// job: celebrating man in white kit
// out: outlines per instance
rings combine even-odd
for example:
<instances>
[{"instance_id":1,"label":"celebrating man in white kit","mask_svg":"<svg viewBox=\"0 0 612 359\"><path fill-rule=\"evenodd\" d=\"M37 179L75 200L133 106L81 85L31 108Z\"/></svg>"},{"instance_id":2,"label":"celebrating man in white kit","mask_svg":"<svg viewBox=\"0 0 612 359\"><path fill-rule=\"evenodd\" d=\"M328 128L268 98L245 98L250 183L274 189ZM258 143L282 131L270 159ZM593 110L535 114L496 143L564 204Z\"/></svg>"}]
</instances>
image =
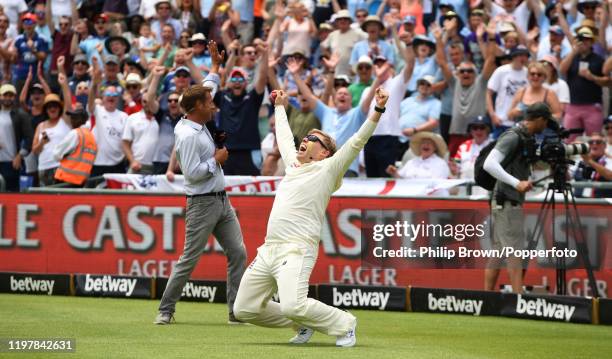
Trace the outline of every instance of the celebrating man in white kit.
<instances>
[{"instance_id":1,"label":"celebrating man in white kit","mask_svg":"<svg viewBox=\"0 0 612 359\"><path fill-rule=\"evenodd\" d=\"M316 261L322 224L330 197L341 185L343 175L371 136L384 110L389 94L379 87L376 91L376 103L375 112L347 142L336 152L335 142L331 136L319 130L312 130L302 141L297 151L285 112L289 96L282 91L276 91L275 110L277 143L283 160L286 165L286 175L279 184L269 220L265 242L258 250L257 256L249 266L242 278L234 306L234 315L240 320L267 327L292 327L298 334L289 341L294 344L307 343L315 330L338 337L335 345L345 347L355 346L356 318L351 314L307 297L309 278ZM280 303L271 302L271 297L278 291Z\"/></svg>"}]
</instances>

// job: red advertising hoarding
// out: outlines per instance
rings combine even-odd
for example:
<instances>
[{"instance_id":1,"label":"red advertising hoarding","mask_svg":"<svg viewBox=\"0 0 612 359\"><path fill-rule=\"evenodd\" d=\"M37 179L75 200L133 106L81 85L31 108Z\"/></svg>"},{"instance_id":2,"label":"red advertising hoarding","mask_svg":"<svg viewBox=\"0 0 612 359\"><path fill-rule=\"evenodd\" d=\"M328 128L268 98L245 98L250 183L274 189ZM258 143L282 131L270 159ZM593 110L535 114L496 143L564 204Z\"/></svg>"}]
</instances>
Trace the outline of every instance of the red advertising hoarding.
<instances>
[{"instance_id":1,"label":"red advertising hoarding","mask_svg":"<svg viewBox=\"0 0 612 359\"><path fill-rule=\"evenodd\" d=\"M185 198L179 195L135 194L96 194L63 193L59 194L0 194L0 272L63 273L88 273L167 277L182 251L184 240L184 214ZM386 210L476 209L487 210L488 204L484 201L432 199L394 198L333 197L330 203L323 229L319 258L311 279L311 283L337 283L371 285L391 285L448 288L481 289L483 284L483 271L478 269L369 268L362 265L360 254L362 210ZM268 219L274 196L232 196L231 201L238 215L250 261L255 255L257 247L263 243ZM612 246L605 245L610 238L610 206L605 204L580 204L579 208L587 236L597 236L604 245L599 248L602 263L610 263L612 256ZM226 274L226 259L212 236L192 278L224 281ZM567 275L569 295L590 295L584 270L570 270ZM554 288L555 271L551 269L528 269L525 281L527 285L547 285ZM612 269L603 269L596 272L599 287L607 296L612 282ZM527 207L538 208L538 203L531 203ZM508 283L507 277L503 274L500 281Z\"/></svg>"}]
</instances>

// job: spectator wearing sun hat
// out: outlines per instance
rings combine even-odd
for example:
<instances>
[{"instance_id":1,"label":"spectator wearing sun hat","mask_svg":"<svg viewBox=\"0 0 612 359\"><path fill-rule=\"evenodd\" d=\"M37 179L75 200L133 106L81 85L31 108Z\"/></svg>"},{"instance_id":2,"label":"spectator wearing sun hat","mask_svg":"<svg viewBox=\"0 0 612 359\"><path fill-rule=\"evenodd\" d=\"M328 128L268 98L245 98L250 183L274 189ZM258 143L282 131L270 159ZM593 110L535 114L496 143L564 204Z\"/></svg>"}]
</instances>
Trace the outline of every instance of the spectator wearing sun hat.
<instances>
[{"instance_id":1,"label":"spectator wearing sun hat","mask_svg":"<svg viewBox=\"0 0 612 359\"><path fill-rule=\"evenodd\" d=\"M347 10L341 10L335 15L334 23L336 30L332 31L327 38L327 39L320 45L331 53L338 53L340 58L335 70L335 75L351 75L351 65L350 63L352 50L355 44L364 39L364 35L351 28L352 18Z\"/></svg>"},{"instance_id":2,"label":"spectator wearing sun hat","mask_svg":"<svg viewBox=\"0 0 612 359\"><path fill-rule=\"evenodd\" d=\"M372 58L376 57L378 54L384 56L390 64L394 64L395 55L394 48L387 42L381 39L382 32L385 30L385 26L378 16L374 15L369 15L361 26L367 34L368 38L359 42L355 43L351 53L350 63L351 67L355 65L360 57L366 55Z\"/></svg>"}]
</instances>

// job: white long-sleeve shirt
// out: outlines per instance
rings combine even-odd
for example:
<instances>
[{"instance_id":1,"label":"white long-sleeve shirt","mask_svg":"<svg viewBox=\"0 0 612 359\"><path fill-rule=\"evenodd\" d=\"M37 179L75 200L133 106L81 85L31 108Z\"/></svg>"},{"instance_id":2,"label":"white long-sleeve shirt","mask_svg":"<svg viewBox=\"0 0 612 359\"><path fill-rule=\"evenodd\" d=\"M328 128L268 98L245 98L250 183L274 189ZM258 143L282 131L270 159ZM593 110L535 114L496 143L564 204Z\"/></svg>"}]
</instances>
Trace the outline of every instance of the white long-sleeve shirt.
<instances>
[{"instance_id":1,"label":"white long-sleeve shirt","mask_svg":"<svg viewBox=\"0 0 612 359\"><path fill-rule=\"evenodd\" d=\"M71 129L68 133L64 138L53 150L53 156L56 161L61 161L65 156L69 154L75 150L78 144L78 136L77 129Z\"/></svg>"},{"instance_id":2,"label":"white long-sleeve shirt","mask_svg":"<svg viewBox=\"0 0 612 359\"><path fill-rule=\"evenodd\" d=\"M377 124L367 119L357 132L332 156L323 160L306 163L300 163L297 159L297 153L285 111L284 106L276 106L275 110L277 143L283 160L286 165L286 174L279 184L268 223L268 228L265 243L283 243L292 242L300 244L317 245L320 239L321 229L328 203L333 192L340 188L343 176L346 171L373 133Z\"/></svg>"}]
</instances>

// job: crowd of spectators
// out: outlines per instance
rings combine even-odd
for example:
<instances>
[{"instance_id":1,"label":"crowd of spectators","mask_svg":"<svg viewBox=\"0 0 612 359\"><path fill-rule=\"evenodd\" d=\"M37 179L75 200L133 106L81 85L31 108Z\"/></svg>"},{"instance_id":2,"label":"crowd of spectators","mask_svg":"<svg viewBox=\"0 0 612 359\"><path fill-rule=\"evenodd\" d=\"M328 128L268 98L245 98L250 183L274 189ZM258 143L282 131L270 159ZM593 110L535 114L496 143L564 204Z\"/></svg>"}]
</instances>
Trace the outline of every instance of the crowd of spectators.
<instances>
[{"instance_id":1,"label":"crowd of spectators","mask_svg":"<svg viewBox=\"0 0 612 359\"><path fill-rule=\"evenodd\" d=\"M273 112L267 94L270 90L282 88L292 96L287 115L297 143L312 129L320 129L332 135L341 147L374 110L373 89L382 85L390 94L385 113L359 159L350 166L346 177L473 178L473 165L480 149L522 119L526 107L537 102L546 102L561 125L570 128L583 128L591 149L567 174L576 180L612 181L612 122L609 118L612 65L612 0L141 0L0 0L0 171L9 192L30 186L46 186L62 180L56 173L61 161L83 147L76 144L90 137L72 129L84 128L93 134L95 153L90 176L108 173L166 174L170 180L179 170L173 157L174 127L183 115L179 97L192 84L214 79L222 88L215 96L216 119L207 125L212 134L222 134L230 156L224 168L225 175L283 175L284 167L275 141ZM606 190L582 192L584 196L608 196ZM216 59L211 56L210 41L214 41L221 55Z\"/></svg>"}]
</instances>

